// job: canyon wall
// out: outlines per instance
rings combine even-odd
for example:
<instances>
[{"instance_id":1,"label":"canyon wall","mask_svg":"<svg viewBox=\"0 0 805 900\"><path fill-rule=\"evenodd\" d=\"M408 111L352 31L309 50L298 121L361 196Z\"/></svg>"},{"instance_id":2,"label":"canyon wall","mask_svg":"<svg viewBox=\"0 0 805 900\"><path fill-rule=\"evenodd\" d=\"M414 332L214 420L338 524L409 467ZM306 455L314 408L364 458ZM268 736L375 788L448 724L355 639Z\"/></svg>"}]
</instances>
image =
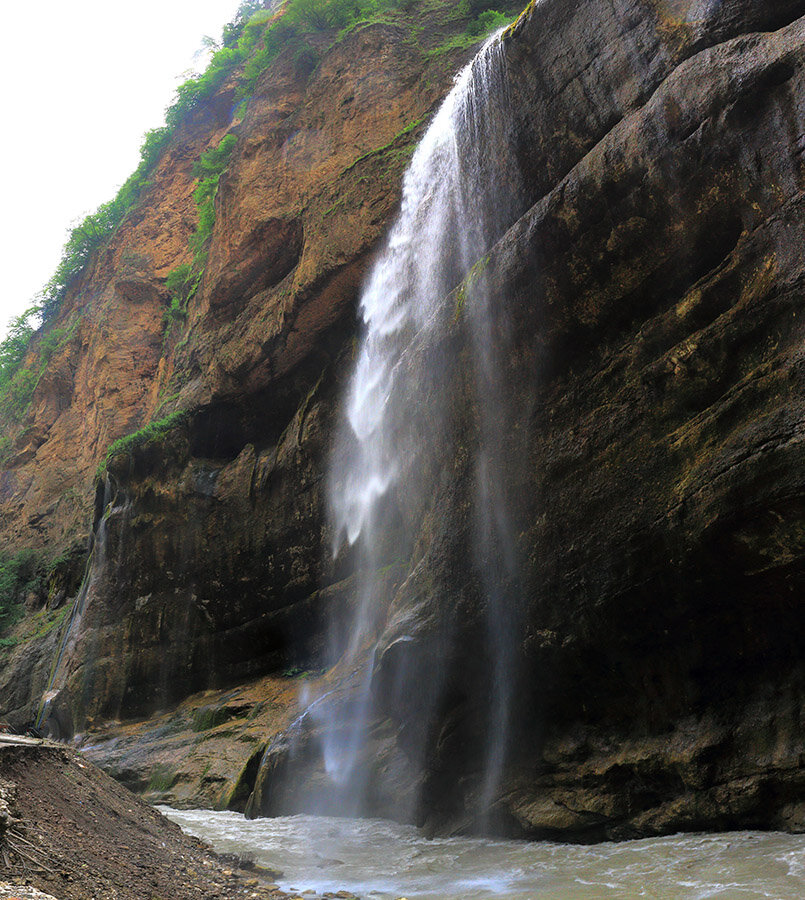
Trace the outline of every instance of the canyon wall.
<instances>
[{"instance_id":1,"label":"canyon wall","mask_svg":"<svg viewBox=\"0 0 805 900\"><path fill-rule=\"evenodd\" d=\"M375 665L380 760L394 765L413 730L426 734L425 766L394 786L434 829L475 828L488 659L483 637L482 569L461 565L471 534L473 396L459 361L473 350L461 321L479 278L507 324L507 484L525 614L511 756L495 802L495 827L527 835L591 840L708 827L805 827L802 710L803 467L803 198L805 2L545 0L532 4L504 37L522 201L507 231L455 296L455 324L410 361L451 358L452 430L429 498L399 496L400 524L383 561L389 607ZM83 732L92 758L152 797L242 807L254 787L251 810L273 812L289 802L275 781L316 783L323 778L313 731L293 766L278 734L291 723L300 675L327 684L323 645L330 621L346 621L354 586L348 557L332 563L322 491L336 410L353 357L359 284L399 201L400 178L417 138L472 48L432 54L463 24L421 3L429 27L415 36L387 22L358 27L324 52L316 68L286 53L262 78L243 118L234 120L231 85L180 127L145 196L71 294L60 318L71 337L51 360L0 478L0 528L8 545L70 550L54 608L75 593L87 534L95 523L92 586L53 707L52 725L67 735ZM229 131L239 138L216 200L216 224L204 279L180 330L164 332L165 274L183 260L194 223L192 163ZM32 610L0 672L0 705L12 721L30 721L48 684L59 631L29 624L59 610ZM155 437L111 458L103 479L94 474L111 440L181 410ZM395 686L400 671L417 673L402 701ZM430 684L445 685L438 703L427 703ZM394 815L389 796L378 797L376 811Z\"/></svg>"}]
</instances>

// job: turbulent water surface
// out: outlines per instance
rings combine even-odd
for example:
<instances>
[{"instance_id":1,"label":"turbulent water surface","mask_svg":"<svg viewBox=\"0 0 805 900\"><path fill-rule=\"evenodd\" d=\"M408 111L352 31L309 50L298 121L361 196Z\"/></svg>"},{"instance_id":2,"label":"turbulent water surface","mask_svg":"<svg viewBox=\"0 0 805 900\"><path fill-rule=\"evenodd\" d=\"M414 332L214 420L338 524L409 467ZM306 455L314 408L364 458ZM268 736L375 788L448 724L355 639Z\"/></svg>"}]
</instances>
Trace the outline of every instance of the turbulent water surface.
<instances>
[{"instance_id":1,"label":"turbulent water surface","mask_svg":"<svg viewBox=\"0 0 805 900\"><path fill-rule=\"evenodd\" d=\"M286 889L325 891L349 890L365 898L426 898L430 900L472 900L491 897L506 900L590 900L645 897L660 900L682 900L772 898L776 900L801 900L805 895L805 836L750 832L704 835L687 835L587 846L458 838L427 840L414 828L379 820L354 820L304 816L251 820L232 812L162 810L185 829L211 843L216 850L250 856L255 862L284 871L279 884Z\"/></svg>"}]
</instances>

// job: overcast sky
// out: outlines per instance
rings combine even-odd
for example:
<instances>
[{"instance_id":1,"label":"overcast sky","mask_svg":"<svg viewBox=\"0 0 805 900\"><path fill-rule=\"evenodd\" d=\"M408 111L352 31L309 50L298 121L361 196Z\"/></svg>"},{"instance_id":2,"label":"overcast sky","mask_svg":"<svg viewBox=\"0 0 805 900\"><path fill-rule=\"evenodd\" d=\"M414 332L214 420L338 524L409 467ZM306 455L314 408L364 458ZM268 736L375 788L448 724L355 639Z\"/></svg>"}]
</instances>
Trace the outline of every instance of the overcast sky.
<instances>
[{"instance_id":1,"label":"overcast sky","mask_svg":"<svg viewBox=\"0 0 805 900\"><path fill-rule=\"evenodd\" d=\"M139 150L144 132L163 123L163 114L184 74L200 61L196 55L206 34L219 39L224 24L233 18L240 0L137 0L128 4L117 0L40 0L32 4L2 0L0 27L4 45L0 54L0 80L5 98L0 155L2 177L0 337L10 317L23 311L54 272L70 226L113 196L139 162Z\"/></svg>"}]
</instances>

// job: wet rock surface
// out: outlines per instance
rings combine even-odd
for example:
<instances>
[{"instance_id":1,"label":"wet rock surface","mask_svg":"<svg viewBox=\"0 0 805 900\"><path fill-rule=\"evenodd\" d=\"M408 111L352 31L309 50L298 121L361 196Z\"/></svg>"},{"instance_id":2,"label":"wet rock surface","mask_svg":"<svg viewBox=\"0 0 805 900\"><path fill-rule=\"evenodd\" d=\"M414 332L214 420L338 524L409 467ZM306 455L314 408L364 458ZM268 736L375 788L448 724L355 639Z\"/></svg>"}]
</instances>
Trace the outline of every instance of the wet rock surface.
<instances>
[{"instance_id":1,"label":"wet rock surface","mask_svg":"<svg viewBox=\"0 0 805 900\"><path fill-rule=\"evenodd\" d=\"M106 557L95 561L95 582L64 677L71 685L54 709L54 732L66 736L108 719L142 717L204 689L218 689L269 673L316 666L329 609L347 601L323 549L323 484L332 420L354 333L356 295L370 256L399 200L400 178L423 126L473 47L439 50L466 26L466 13L427 5L427 28L413 36L412 24L373 23L322 40L322 57L315 69L301 65L289 49L260 80L243 119L233 119L233 89L229 84L179 129L139 207L128 217L64 310L64 325L79 323L62 356L69 377L56 396L43 381L28 414L39 443L30 457L5 464L0 525L11 548L29 542L54 552L102 523L105 488L93 476L111 441L182 408L189 414L159 438L110 461L111 499L120 513L107 521ZM190 306L183 334L164 330L164 276L187 257L187 238L194 228L192 163L231 130L239 141L219 186L216 220L204 281ZM30 723L48 686L53 636L48 632L6 655L3 711L18 728Z\"/></svg>"},{"instance_id":2,"label":"wet rock surface","mask_svg":"<svg viewBox=\"0 0 805 900\"><path fill-rule=\"evenodd\" d=\"M650 4L620 4L608 10L587 43L577 39L597 4L544 3L523 19L510 40L511 90L524 111L547 104L552 115L523 121L524 134L550 127L553 138L523 142L520 164L542 196L490 254L482 276L515 335L504 378L511 389L507 499L515 521L526 611L510 764L493 815L501 831L560 839L593 840L666 833L679 828L770 827L800 830L804 783L801 773L802 660L796 637L803 626L803 337L801 97L805 34L801 6L699 19L669 46L669 31ZM413 517L420 524L409 576L391 601L388 628L378 647L374 681L402 743L411 732L433 732L423 781L402 785L402 795L422 796L417 818L434 829L476 827L489 662L485 655L483 569L459 565L472 541L473 473L460 435L471 433L472 393L459 364L440 373L454 381L456 453L440 473L432 506ZM551 48L573 21L573 48L565 58ZM441 705L423 722L432 685L442 683ZM471 351L459 333L442 337L458 357ZM413 366L440 357L440 348L412 352ZM546 162L563 175L556 186L547 182ZM553 83L566 72L569 96ZM774 25L778 31L734 35Z\"/></svg>"},{"instance_id":3,"label":"wet rock surface","mask_svg":"<svg viewBox=\"0 0 805 900\"><path fill-rule=\"evenodd\" d=\"M266 747L287 727L294 712L297 692L307 678L268 676L230 690L204 692L189 697L169 711L140 720L103 723L82 739L78 745L84 758L96 763L121 783L150 802L166 804L178 808L245 809Z\"/></svg>"},{"instance_id":4,"label":"wet rock surface","mask_svg":"<svg viewBox=\"0 0 805 900\"><path fill-rule=\"evenodd\" d=\"M803 199L805 3L544 0L531 6L506 40L518 159L524 184L518 219L491 253L481 276L510 324L513 346L504 371L512 392L508 484L526 610L512 756L496 804L496 828L521 834L587 840L704 828L805 828L802 730L805 465ZM60 542L87 528L93 503L92 472L108 441L180 405L192 413L161 438L111 462L109 473L121 514L108 521L107 554L57 710L63 733L107 731L95 755L142 788L171 741L161 713L145 728L126 725L214 687L209 725L231 705L224 689L262 676L319 667L328 618L352 602L347 564L330 565L322 489L336 408L351 358L356 294L373 250L393 213L407 156L462 56L428 63L395 27L374 24L334 49L312 75L286 61L260 84L220 191L220 226L186 336L162 354L160 277L184 256L192 161L230 126L223 100L192 124L162 165L150 200L73 300L93 308L38 389L34 418L0 480L1 525L10 542ZM454 381L456 446L428 498L399 498L405 541L390 535L386 564L402 566L389 589L389 626L379 645L375 684L389 718L376 728L380 765L395 765L394 791L434 830L473 829L479 779L478 738L487 728L478 700L488 691L480 565L465 567L473 477L465 445L473 398L458 366L437 375ZM0 687L5 713L27 722L46 684L56 638L51 629L5 660ZM205 789L202 766L187 773L186 796L226 805L254 749L248 741ZM469 352L459 313L442 345L412 354L413 364ZM429 734L427 766L414 778L397 762L413 729ZM299 780L324 779L315 730L307 738ZM254 810L285 803L252 768L241 788L257 785ZM421 702L436 681L449 688L424 722ZM403 700L393 695L396 671L417 672ZM274 725L294 716L290 691L272 715ZM64 479L64 459L77 460L77 479ZM179 711L188 745L193 711ZM268 761L279 772L289 760L278 751Z\"/></svg>"},{"instance_id":5,"label":"wet rock surface","mask_svg":"<svg viewBox=\"0 0 805 900\"><path fill-rule=\"evenodd\" d=\"M484 277L511 320L516 344L505 376L514 393L511 438L514 447L509 500L516 513L528 611L511 775L499 801L502 821L533 835L592 839L650 834L684 828L753 826L796 828L802 801L800 713L803 662L796 638L803 625L803 378L802 157L803 19L779 30L730 39L722 20L699 23L699 37L648 98L605 133L511 230L491 255ZM455 805L458 783L476 765L467 756L475 693L484 691L480 636L447 662L455 689L431 758L434 783L443 787L464 757L467 768L443 794L447 821L466 815L473 793ZM465 600L464 622L473 622L473 585L448 564L467 500L458 458L459 477L435 502L452 526L440 550L430 545L425 589L397 600L415 612L412 627L422 640L386 644L421 661L433 640L427 620L447 597ZM513 90L521 90L518 63L528 29L538 22L554 37L563 4L542 4L512 42ZM567 122L591 106L586 92L564 112ZM600 57L580 78L604 77ZM407 665L431 677L427 665Z\"/></svg>"}]
</instances>

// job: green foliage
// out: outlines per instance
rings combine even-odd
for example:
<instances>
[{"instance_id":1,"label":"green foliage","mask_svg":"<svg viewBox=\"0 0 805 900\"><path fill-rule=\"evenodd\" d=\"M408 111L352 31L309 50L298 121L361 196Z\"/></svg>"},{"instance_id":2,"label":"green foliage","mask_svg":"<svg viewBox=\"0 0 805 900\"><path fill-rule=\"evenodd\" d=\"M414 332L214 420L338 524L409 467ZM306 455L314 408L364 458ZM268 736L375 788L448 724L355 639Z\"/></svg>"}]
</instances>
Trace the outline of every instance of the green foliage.
<instances>
[{"instance_id":1,"label":"green foliage","mask_svg":"<svg viewBox=\"0 0 805 900\"><path fill-rule=\"evenodd\" d=\"M198 209L199 221L195 232L191 237L189 243L196 259L194 269L203 268L203 260L201 266L198 265L199 257L204 251L212 232L215 221L215 210L214 203L220 177L227 165L232 152L237 142L237 137L231 133L223 137L218 147L207 150L194 165L193 175L200 179L192 195Z\"/></svg>"},{"instance_id":2,"label":"green foliage","mask_svg":"<svg viewBox=\"0 0 805 900\"><path fill-rule=\"evenodd\" d=\"M188 262L175 268L169 272L166 278L166 287L171 294L181 294L184 290L192 271L192 265Z\"/></svg>"},{"instance_id":3,"label":"green foliage","mask_svg":"<svg viewBox=\"0 0 805 900\"><path fill-rule=\"evenodd\" d=\"M0 418L16 421L20 419L29 405L39 379L39 374L29 369L19 369L5 386L0 396Z\"/></svg>"},{"instance_id":4,"label":"green foliage","mask_svg":"<svg viewBox=\"0 0 805 900\"><path fill-rule=\"evenodd\" d=\"M78 324L77 318L71 327L51 328L43 334L39 342L37 357L29 363L28 369L22 366L34 333L31 318L37 314L37 308L32 308L13 321L7 339L0 344L0 418L10 422L20 420L26 411L38 383L50 358L72 337ZM10 445L11 438L7 433L0 441L0 457Z\"/></svg>"},{"instance_id":5,"label":"green foliage","mask_svg":"<svg viewBox=\"0 0 805 900\"><path fill-rule=\"evenodd\" d=\"M240 5L232 22L224 26L221 43L223 47L229 47L238 43L247 25L259 17L267 17L267 11L263 9L263 0L245 0Z\"/></svg>"},{"instance_id":6,"label":"green foliage","mask_svg":"<svg viewBox=\"0 0 805 900\"><path fill-rule=\"evenodd\" d=\"M166 112L166 122L170 130L174 128L205 100L212 96L229 75L253 53L267 24L272 19L271 14L253 2L242 4L234 22L224 28L221 45L213 54L205 71L187 80L177 88L175 101Z\"/></svg>"},{"instance_id":7,"label":"green foliage","mask_svg":"<svg viewBox=\"0 0 805 900\"><path fill-rule=\"evenodd\" d=\"M467 28L468 33L480 36L489 34L499 29L504 27L510 23L511 17L503 13L493 9L489 9L480 13L474 22L470 23Z\"/></svg>"},{"instance_id":8,"label":"green foliage","mask_svg":"<svg viewBox=\"0 0 805 900\"><path fill-rule=\"evenodd\" d=\"M12 556L0 550L0 635L19 619L25 597L30 591L40 591L44 582L44 568L39 554L32 550L24 550Z\"/></svg>"},{"instance_id":9,"label":"green foliage","mask_svg":"<svg viewBox=\"0 0 805 900\"><path fill-rule=\"evenodd\" d=\"M56 328L54 327L45 333L40 340L38 349L40 361L44 366L56 352L60 349L69 333L70 329L64 327Z\"/></svg>"},{"instance_id":10,"label":"green foliage","mask_svg":"<svg viewBox=\"0 0 805 900\"><path fill-rule=\"evenodd\" d=\"M163 314L163 320L166 326L169 327L174 324L182 322L186 319L187 315L186 309L179 297L174 296L171 301L170 305L166 308Z\"/></svg>"},{"instance_id":11,"label":"green foliage","mask_svg":"<svg viewBox=\"0 0 805 900\"><path fill-rule=\"evenodd\" d=\"M0 390L11 381L13 377L22 364L29 345L30 339L35 330L32 323L38 314L38 309L34 307L11 319L6 337L0 343Z\"/></svg>"},{"instance_id":12,"label":"green foliage","mask_svg":"<svg viewBox=\"0 0 805 900\"><path fill-rule=\"evenodd\" d=\"M516 18L511 15L492 9L483 9L476 18L468 22L463 33L451 37L441 45L430 51L428 55L433 56L441 55L457 49L471 46L487 35L510 24ZM462 6L467 14L473 14L468 2Z\"/></svg>"},{"instance_id":13,"label":"green foliage","mask_svg":"<svg viewBox=\"0 0 805 900\"><path fill-rule=\"evenodd\" d=\"M207 254L207 247L215 222L215 199L221 174L226 168L238 140L233 133L223 137L218 146L205 151L193 166L192 174L200 180L193 192L193 198L197 207L199 219L198 224L188 243L193 255L192 262L181 264L169 272L166 278L166 286L171 295L171 303L162 316L167 329L186 318L187 304L197 291L202 278Z\"/></svg>"},{"instance_id":14,"label":"green foliage","mask_svg":"<svg viewBox=\"0 0 805 900\"><path fill-rule=\"evenodd\" d=\"M236 136L232 134L226 134L216 148L211 148L203 153L200 158L194 165L192 173L194 177L203 178L211 176L220 176L228 164L229 158L237 142Z\"/></svg>"},{"instance_id":15,"label":"green foliage","mask_svg":"<svg viewBox=\"0 0 805 900\"><path fill-rule=\"evenodd\" d=\"M160 440L174 429L182 425L187 419L187 410L178 410L164 418L150 423L138 430L113 442L110 446L96 473L98 477L103 476L112 460L117 456L125 454L131 455L134 451L152 442Z\"/></svg>"},{"instance_id":16,"label":"green foliage","mask_svg":"<svg viewBox=\"0 0 805 900\"><path fill-rule=\"evenodd\" d=\"M167 322L185 318L188 301L195 295L203 275L203 260L199 260L202 264L197 268L194 261L180 265L169 272L166 281L166 286L171 294L171 303L165 314Z\"/></svg>"},{"instance_id":17,"label":"green foliage","mask_svg":"<svg viewBox=\"0 0 805 900\"><path fill-rule=\"evenodd\" d=\"M318 61L320 49L310 43L310 38L329 31L337 31L380 16L383 12L411 8L414 0L287 0L283 8L283 14L268 22L263 34L262 45L249 54L240 88L241 94L246 97L252 93L260 75L276 58L282 50L289 48L293 50L295 63L300 67L312 68Z\"/></svg>"},{"instance_id":18,"label":"green foliage","mask_svg":"<svg viewBox=\"0 0 805 900\"><path fill-rule=\"evenodd\" d=\"M166 278L166 287L171 295L170 311L180 309L185 316L188 302L194 295L199 286L203 270L196 270L192 261L180 265L169 272ZM170 312L170 316L175 319L177 314Z\"/></svg>"},{"instance_id":19,"label":"green foliage","mask_svg":"<svg viewBox=\"0 0 805 900\"><path fill-rule=\"evenodd\" d=\"M287 9L284 17L290 25L296 26L303 31L313 31L344 27L356 19L369 8L373 9L381 4L369 2L365 0L289 0Z\"/></svg>"}]
</instances>

